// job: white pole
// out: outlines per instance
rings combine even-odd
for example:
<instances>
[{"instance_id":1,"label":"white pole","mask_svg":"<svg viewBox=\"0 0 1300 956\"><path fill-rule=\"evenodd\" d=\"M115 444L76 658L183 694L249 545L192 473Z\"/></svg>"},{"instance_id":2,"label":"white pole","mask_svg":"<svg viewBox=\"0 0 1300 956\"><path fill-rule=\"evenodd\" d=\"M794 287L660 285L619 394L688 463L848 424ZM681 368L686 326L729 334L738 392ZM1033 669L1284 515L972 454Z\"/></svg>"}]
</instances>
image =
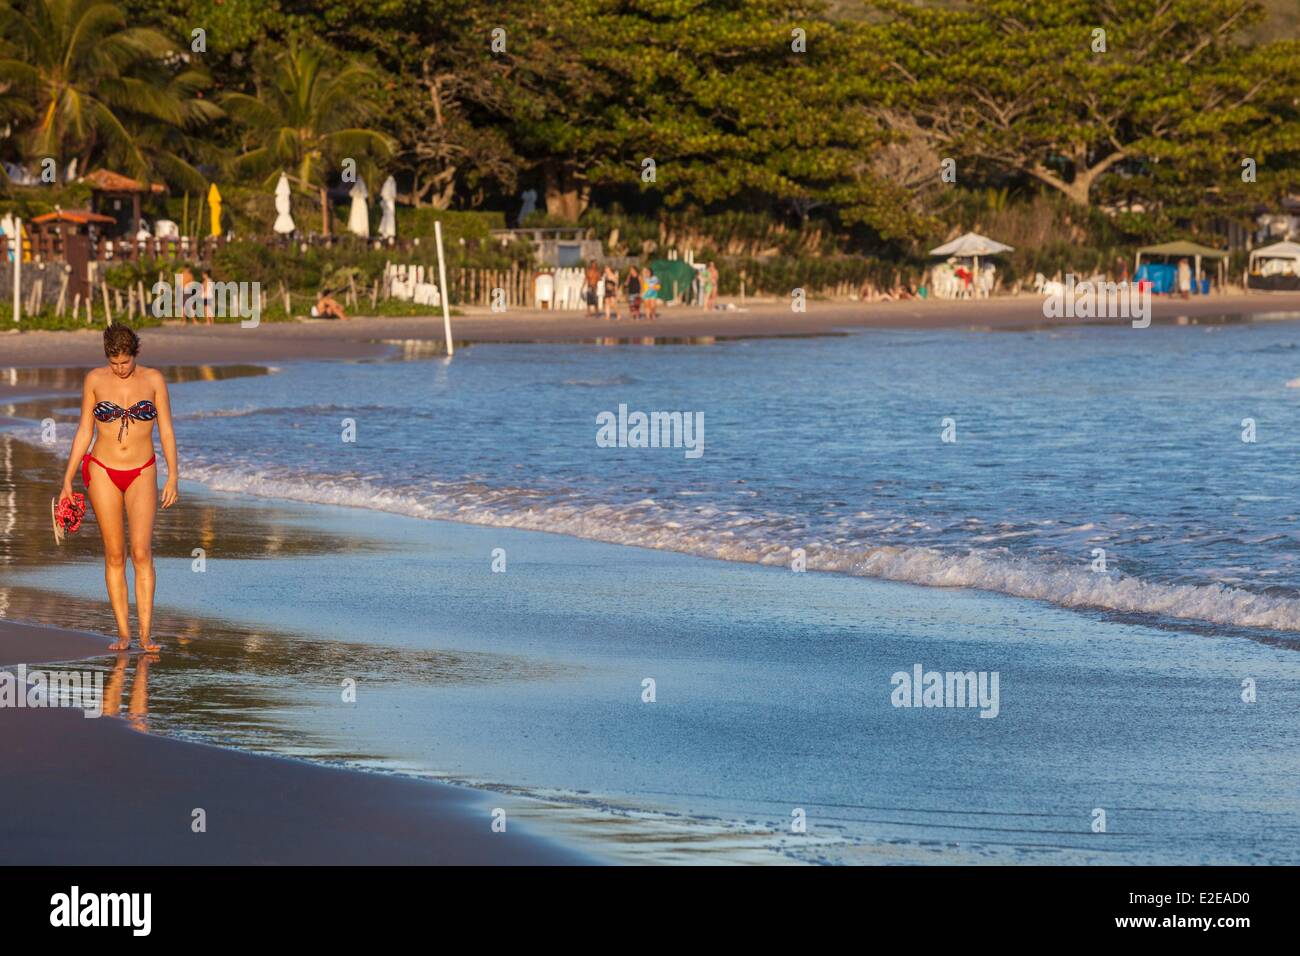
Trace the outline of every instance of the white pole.
<instances>
[{"instance_id":1,"label":"white pole","mask_svg":"<svg viewBox=\"0 0 1300 956\"><path fill-rule=\"evenodd\" d=\"M435 235L438 259L440 284L439 288L443 314L446 345L449 358L455 353L452 341L448 295L442 234L440 221L435 219Z\"/></svg>"},{"instance_id":2,"label":"white pole","mask_svg":"<svg viewBox=\"0 0 1300 956\"><path fill-rule=\"evenodd\" d=\"M22 251L22 227L21 220L16 217L14 218L15 230L13 245L14 251L13 313L13 320L16 324L20 321L21 299L21 275Z\"/></svg>"}]
</instances>

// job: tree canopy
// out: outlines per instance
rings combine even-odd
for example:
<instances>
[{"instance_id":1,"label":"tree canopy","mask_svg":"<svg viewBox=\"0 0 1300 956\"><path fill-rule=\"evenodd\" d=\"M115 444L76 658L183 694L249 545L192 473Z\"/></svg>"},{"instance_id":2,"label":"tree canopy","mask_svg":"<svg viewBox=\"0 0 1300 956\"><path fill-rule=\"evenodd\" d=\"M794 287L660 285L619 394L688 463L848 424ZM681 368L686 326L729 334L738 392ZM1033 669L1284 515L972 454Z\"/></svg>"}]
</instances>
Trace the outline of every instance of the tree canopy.
<instances>
[{"instance_id":1,"label":"tree canopy","mask_svg":"<svg viewBox=\"0 0 1300 956\"><path fill-rule=\"evenodd\" d=\"M112 165L190 190L203 176L256 180L284 167L304 186L323 191L349 157L375 175L393 173L407 202L444 208L517 208L520 189L536 187L553 219L574 220L593 202L615 201L646 210L765 210L801 223L813 216L837 229L899 242L933 230L960 189L994 187L1018 195L1051 194L1080 209L1101 208L1132 228L1238 219L1300 188L1300 42L1293 38L1252 39L1264 12L1255 0L969 0L959 5L880 0L827 4L816 0L31 0L0 0L0 117L11 129L0 148L6 160Z\"/></svg>"}]
</instances>

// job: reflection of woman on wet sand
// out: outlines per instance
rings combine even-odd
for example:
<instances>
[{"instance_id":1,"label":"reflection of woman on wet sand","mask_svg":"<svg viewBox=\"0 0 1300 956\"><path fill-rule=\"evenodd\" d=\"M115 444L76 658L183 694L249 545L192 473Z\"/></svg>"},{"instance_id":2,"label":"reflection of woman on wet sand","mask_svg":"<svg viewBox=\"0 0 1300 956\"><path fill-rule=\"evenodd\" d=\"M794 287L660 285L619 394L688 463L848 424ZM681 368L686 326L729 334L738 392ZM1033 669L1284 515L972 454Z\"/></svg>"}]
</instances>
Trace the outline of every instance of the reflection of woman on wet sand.
<instances>
[{"instance_id":1,"label":"reflection of woman on wet sand","mask_svg":"<svg viewBox=\"0 0 1300 956\"><path fill-rule=\"evenodd\" d=\"M125 570L127 524L130 530L130 552L134 573L140 648L148 652L160 649L150 638L155 581L151 547L154 519L159 500L152 428L156 419L169 476L161 494L162 507L169 507L177 501L178 461L167 387L161 372L136 364L140 338L128 327L117 323L104 330L104 345L108 366L91 370L84 381L81 414L59 500L71 498L73 477L80 463L82 480L97 519L105 549L105 580L120 639L112 647L113 651L129 648L128 597Z\"/></svg>"},{"instance_id":2,"label":"reflection of woman on wet sand","mask_svg":"<svg viewBox=\"0 0 1300 956\"><path fill-rule=\"evenodd\" d=\"M159 660L159 655L146 653L139 656L128 702L128 721L135 730L148 732L148 667ZM102 714L106 716L118 716L121 709L121 698L126 676L127 653L119 653L115 664L109 675L104 694Z\"/></svg>"}]
</instances>

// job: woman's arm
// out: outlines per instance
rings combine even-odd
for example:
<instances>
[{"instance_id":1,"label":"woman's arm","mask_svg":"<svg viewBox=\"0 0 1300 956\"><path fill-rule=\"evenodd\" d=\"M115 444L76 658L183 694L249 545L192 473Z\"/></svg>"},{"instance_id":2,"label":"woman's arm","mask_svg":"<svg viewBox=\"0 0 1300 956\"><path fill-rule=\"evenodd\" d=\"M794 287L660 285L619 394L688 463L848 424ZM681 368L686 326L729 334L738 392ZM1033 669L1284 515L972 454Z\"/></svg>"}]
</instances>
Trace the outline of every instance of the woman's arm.
<instances>
[{"instance_id":1,"label":"woman's arm","mask_svg":"<svg viewBox=\"0 0 1300 956\"><path fill-rule=\"evenodd\" d=\"M159 435L167 465L168 475L161 497L162 508L169 508L178 498L178 489L179 467L169 396L165 380L160 372L155 372L157 379L154 402L157 412Z\"/></svg>"},{"instance_id":2,"label":"woman's arm","mask_svg":"<svg viewBox=\"0 0 1300 956\"><path fill-rule=\"evenodd\" d=\"M60 500L70 498L72 493L72 481L81 460L88 450L94 433L93 415L94 395L93 388L90 382L90 374L87 374L83 387L83 392L79 422L73 441L69 459L66 467Z\"/></svg>"}]
</instances>

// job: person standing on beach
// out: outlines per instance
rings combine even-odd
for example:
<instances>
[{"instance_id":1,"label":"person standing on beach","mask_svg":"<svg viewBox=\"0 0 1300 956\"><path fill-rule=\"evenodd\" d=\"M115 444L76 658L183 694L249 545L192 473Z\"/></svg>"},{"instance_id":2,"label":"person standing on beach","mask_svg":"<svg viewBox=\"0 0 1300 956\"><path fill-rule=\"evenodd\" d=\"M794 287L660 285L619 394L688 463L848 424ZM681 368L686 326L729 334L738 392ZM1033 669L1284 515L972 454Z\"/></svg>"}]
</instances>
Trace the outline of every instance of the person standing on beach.
<instances>
[{"instance_id":1,"label":"person standing on beach","mask_svg":"<svg viewBox=\"0 0 1300 956\"><path fill-rule=\"evenodd\" d=\"M707 309L711 311L716 308L716 301L719 283L719 273L714 262L709 262L707 268L709 280L709 291L705 304Z\"/></svg>"},{"instance_id":2,"label":"person standing on beach","mask_svg":"<svg viewBox=\"0 0 1300 956\"><path fill-rule=\"evenodd\" d=\"M209 271L205 268L202 273L202 289L205 325L214 325L215 306L214 283Z\"/></svg>"},{"instance_id":3,"label":"person standing on beach","mask_svg":"<svg viewBox=\"0 0 1300 956\"><path fill-rule=\"evenodd\" d=\"M630 319L636 320L640 318L642 285L640 275L634 263L630 268L625 284L629 308Z\"/></svg>"},{"instance_id":4,"label":"person standing on beach","mask_svg":"<svg viewBox=\"0 0 1300 956\"><path fill-rule=\"evenodd\" d=\"M601 272L596 262L593 258L589 262L585 272L585 288L584 293L586 304L586 316L595 316L598 310L597 306L599 298L599 285L601 277Z\"/></svg>"},{"instance_id":5,"label":"person standing on beach","mask_svg":"<svg viewBox=\"0 0 1300 956\"><path fill-rule=\"evenodd\" d=\"M617 309L617 300L619 289L619 278L617 273L608 263L604 272L604 312L606 321L611 321L611 309L613 313L612 321L616 321L620 318Z\"/></svg>"},{"instance_id":6,"label":"person standing on beach","mask_svg":"<svg viewBox=\"0 0 1300 956\"><path fill-rule=\"evenodd\" d=\"M1191 287L1191 270L1189 262L1187 258L1183 258L1178 261L1177 266L1176 275L1177 291L1183 299L1189 298Z\"/></svg>"},{"instance_id":7,"label":"person standing on beach","mask_svg":"<svg viewBox=\"0 0 1300 956\"><path fill-rule=\"evenodd\" d=\"M116 322L102 333L107 366L90 370L84 381L80 416L60 494L60 503L72 498L72 478L80 466L82 481L99 526L105 554L105 580L120 639L110 649L123 652L129 648L128 591L125 570L129 530L129 552L134 571L140 649L150 653L161 649L151 638L155 577L151 548L154 520L159 501L153 434L155 420L169 473L161 494L161 507L170 508L178 499L179 466L167 385L160 371L137 364L141 340L130 327Z\"/></svg>"},{"instance_id":8,"label":"person standing on beach","mask_svg":"<svg viewBox=\"0 0 1300 956\"><path fill-rule=\"evenodd\" d=\"M191 287L194 282L194 277L189 265L185 264L182 268L181 277L181 284L182 294L181 301L185 324L198 324L197 309L190 297Z\"/></svg>"}]
</instances>

